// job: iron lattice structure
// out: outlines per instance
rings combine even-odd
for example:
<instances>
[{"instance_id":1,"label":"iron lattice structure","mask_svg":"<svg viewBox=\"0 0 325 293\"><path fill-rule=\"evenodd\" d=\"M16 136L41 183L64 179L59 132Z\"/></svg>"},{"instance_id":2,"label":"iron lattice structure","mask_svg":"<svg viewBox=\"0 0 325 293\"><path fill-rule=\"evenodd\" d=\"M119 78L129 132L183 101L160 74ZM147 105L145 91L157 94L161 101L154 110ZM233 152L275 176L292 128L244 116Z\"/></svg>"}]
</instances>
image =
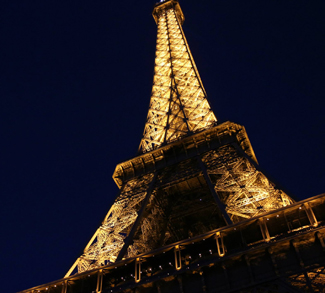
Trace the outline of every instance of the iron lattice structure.
<instances>
[{"instance_id":1,"label":"iron lattice structure","mask_svg":"<svg viewBox=\"0 0 325 293\"><path fill-rule=\"evenodd\" d=\"M291 204L292 200L288 195L274 185L257 167L254 154L243 126L231 122L227 122L139 156L131 160L122 163L117 166L113 176L121 191L104 220L86 247L83 254L69 271L67 277L77 266L79 272L95 269L123 258L133 257L137 255L226 225L242 221Z\"/></svg>"},{"instance_id":2,"label":"iron lattice structure","mask_svg":"<svg viewBox=\"0 0 325 293\"><path fill-rule=\"evenodd\" d=\"M274 185L257 167L257 161L244 127L230 122L216 126L216 118L210 107L200 78L181 26L185 18L177 1L170 0L157 5L154 10L153 15L158 27L154 79L149 109L143 137L139 148L144 154L118 165L113 176L121 191L104 220L84 250L83 255L79 257L66 276L76 271L79 273L97 268L122 259L135 256L174 242L206 232L213 229L259 215L291 204L292 200L288 195ZM197 147L200 141L209 141L210 146L201 151L196 150L192 155L193 145ZM159 160L170 160L168 153L173 150L176 160L159 166ZM226 138L232 143L224 142L211 147L215 140L222 141ZM182 157L184 151L186 156Z\"/></svg>"},{"instance_id":3,"label":"iron lattice structure","mask_svg":"<svg viewBox=\"0 0 325 293\"><path fill-rule=\"evenodd\" d=\"M250 219L243 220L235 224L222 227L197 236L164 246L156 250L77 274L26 290L20 293L86 293L90 292L103 293L130 292L143 293L178 293L219 292L228 293L232 292L245 293L290 293L315 292L324 293L325 283L325 193L311 198L307 199Z\"/></svg>"},{"instance_id":4,"label":"iron lattice structure","mask_svg":"<svg viewBox=\"0 0 325 293\"><path fill-rule=\"evenodd\" d=\"M232 122L216 123L216 118L209 105L207 97L181 26L185 20L177 0L167 0L156 5L152 14L158 26L154 79L148 114L138 156L117 165L113 178L121 191L103 221L79 257L63 279L24 291L28 293L41 292L65 293L94 292L182 293L215 292L324 292L325 282L325 195L296 203L261 171L244 127Z\"/></svg>"},{"instance_id":5,"label":"iron lattice structure","mask_svg":"<svg viewBox=\"0 0 325 293\"><path fill-rule=\"evenodd\" d=\"M162 145L174 141L192 133L209 128L215 124L217 120L207 100L207 96L181 26L184 20L183 14L178 3L169 1L158 7L154 10L153 15L158 26L154 75L152 91L148 113L142 140L139 149L143 152L147 152L157 148Z\"/></svg>"}]
</instances>

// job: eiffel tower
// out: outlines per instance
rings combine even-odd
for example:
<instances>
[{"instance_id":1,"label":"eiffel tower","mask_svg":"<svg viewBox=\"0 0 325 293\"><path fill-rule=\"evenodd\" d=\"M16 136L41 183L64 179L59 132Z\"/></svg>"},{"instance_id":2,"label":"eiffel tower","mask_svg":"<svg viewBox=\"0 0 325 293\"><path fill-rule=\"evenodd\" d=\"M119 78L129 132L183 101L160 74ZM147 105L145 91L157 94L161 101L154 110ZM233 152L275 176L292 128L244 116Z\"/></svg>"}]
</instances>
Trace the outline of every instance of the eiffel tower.
<instances>
[{"instance_id":1,"label":"eiffel tower","mask_svg":"<svg viewBox=\"0 0 325 293\"><path fill-rule=\"evenodd\" d=\"M324 214L325 198L324 194L299 202L295 201L272 182L261 171L244 127L230 121L219 124L209 104L206 93L182 28L184 15L177 0L166 0L154 5L153 16L158 28L153 83L147 118L139 149L139 155L117 165L112 177L121 191L100 226L87 244L82 255L76 260L63 279L29 289L24 293L45 292L57 293L84 292L274 292L325 292L325 241Z\"/></svg>"}]
</instances>

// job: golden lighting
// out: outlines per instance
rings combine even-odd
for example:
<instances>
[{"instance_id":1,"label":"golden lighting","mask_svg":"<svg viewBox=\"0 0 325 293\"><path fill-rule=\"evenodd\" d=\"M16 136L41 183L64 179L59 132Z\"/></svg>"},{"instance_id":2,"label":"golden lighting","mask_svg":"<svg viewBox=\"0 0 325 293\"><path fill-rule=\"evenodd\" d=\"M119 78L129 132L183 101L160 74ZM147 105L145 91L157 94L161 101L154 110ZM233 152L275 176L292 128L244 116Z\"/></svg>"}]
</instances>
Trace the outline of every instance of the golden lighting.
<instances>
[{"instance_id":1,"label":"golden lighting","mask_svg":"<svg viewBox=\"0 0 325 293\"><path fill-rule=\"evenodd\" d=\"M184 17L178 4L174 7L173 1L169 1L163 9L154 11L154 16L157 22L158 27L153 85L148 114L142 139L140 145L139 150L143 152L147 152L157 148L162 145L179 139L191 133L209 128L214 125L217 120L208 103L205 91L181 26Z\"/></svg>"}]
</instances>

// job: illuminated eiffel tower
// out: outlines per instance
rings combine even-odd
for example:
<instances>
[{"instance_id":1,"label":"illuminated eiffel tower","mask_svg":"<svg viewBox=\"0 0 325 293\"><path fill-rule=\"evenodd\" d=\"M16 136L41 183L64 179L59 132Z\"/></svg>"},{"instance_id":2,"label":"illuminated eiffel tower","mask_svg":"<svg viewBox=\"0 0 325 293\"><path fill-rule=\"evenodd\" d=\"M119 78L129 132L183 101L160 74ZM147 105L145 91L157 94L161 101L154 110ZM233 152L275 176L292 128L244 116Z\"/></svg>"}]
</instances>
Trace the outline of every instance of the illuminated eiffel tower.
<instances>
[{"instance_id":1,"label":"illuminated eiffel tower","mask_svg":"<svg viewBox=\"0 0 325 293\"><path fill-rule=\"evenodd\" d=\"M147 118L137 157L117 165L113 177L121 191L103 221L85 248L83 253L76 261L63 279L24 291L29 292L120 292L299 292L321 292L325 285L324 270L325 250L324 237L324 195L296 203L284 192L276 187L259 169L255 155L244 127L231 121L219 124L209 104L208 99L182 28L184 16L178 2L174 0L167 0L155 5L153 15L158 27L153 85Z\"/></svg>"}]
</instances>

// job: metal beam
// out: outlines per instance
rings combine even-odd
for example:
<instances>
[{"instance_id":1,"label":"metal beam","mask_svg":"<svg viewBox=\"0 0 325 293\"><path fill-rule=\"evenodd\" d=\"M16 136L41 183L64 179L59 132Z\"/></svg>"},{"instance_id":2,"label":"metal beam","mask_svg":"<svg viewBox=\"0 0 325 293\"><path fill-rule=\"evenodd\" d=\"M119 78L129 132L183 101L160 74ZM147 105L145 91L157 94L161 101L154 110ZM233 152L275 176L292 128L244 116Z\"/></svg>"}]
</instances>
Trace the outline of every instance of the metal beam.
<instances>
[{"instance_id":1,"label":"metal beam","mask_svg":"<svg viewBox=\"0 0 325 293\"><path fill-rule=\"evenodd\" d=\"M152 180L147 190L145 198L143 201L142 205L138 213L138 217L134 223L132 228L130 232L124 241L124 244L117 257L116 261L117 261L121 260L127 251L127 249L129 246L138 227L141 221L146 207L148 203L153 190L154 190L154 187L158 173L157 171L156 171Z\"/></svg>"},{"instance_id":2,"label":"metal beam","mask_svg":"<svg viewBox=\"0 0 325 293\"><path fill-rule=\"evenodd\" d=\"M197 156L197 159L201 169L206 182L212 195L213 196L220 211L223 216L225 221L227 225L229 225L233 224L233 223L230 218L225 209L225 206L221 201L216 191L215 190L210 178L207 172L207 170L200 156Z\"/></svg>"}]
</instances>

